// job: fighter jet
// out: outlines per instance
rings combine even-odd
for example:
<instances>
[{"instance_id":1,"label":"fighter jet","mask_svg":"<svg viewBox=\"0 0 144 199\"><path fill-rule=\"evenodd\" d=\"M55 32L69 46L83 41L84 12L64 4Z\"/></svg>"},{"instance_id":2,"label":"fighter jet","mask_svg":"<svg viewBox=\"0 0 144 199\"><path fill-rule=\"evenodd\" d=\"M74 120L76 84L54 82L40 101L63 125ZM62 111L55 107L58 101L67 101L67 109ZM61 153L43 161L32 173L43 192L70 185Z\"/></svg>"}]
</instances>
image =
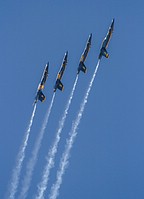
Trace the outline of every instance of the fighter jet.
<instances>
[{"instance_id":1,"label":"fighter jet","mask_svg":"<svg viewBox=\"0 0 144 199\"><path fill-rule=\"evenodd\" d=\"M56 89L58 89L62 91L63 91L64 87L61 81L61 79L65 70L67 63L68 51L67 51L64 56L62 64L60 68L60 72L59 70L56 81L54 88L54 92L56 92Z\"/></svg>"},{"instance_id":2,"label":"fighter jet","mask_svg":"<svg viewBox=\"0 0 144 199\"><path fill-rule=\"evenodd\" d=\"M101 59L102 55L103 56L107 58L109 57L109 55L106 49L107 49L109 42L113 32L114 28L114 19L113 19L110 27L109 28L108 32L102 43L102 44L99 56L98 58Z\"/></svg>"},{"instance_id":3,"label":"fighter jet","mask_svg":"<svg viewBox=\"0 0 144 199\"><path fill-rule=\"evenodd\" d=\"M84 63L86 59L91 46L91 44L92 34L90 34L85 48L80 60L80 62L77 70L77 74L79 74L80 71L84 72L85 74L87 70L85 64Z\"/></svg>"},{"instance_id":4,"label":"fighter jet","mask_svg":"<svg viewBox=\"0 0 144 199\"><path fill-rule=\"evenodd\" d=\"M47 63L44 70L40 83L38 87L37 92L35 98L34 104L37 103L38 100L41 100L39 101L44 102L46 98L42 91L44 88L46 81L48 77L48 73L49 63Z\"/></svg>"}]
</instances>

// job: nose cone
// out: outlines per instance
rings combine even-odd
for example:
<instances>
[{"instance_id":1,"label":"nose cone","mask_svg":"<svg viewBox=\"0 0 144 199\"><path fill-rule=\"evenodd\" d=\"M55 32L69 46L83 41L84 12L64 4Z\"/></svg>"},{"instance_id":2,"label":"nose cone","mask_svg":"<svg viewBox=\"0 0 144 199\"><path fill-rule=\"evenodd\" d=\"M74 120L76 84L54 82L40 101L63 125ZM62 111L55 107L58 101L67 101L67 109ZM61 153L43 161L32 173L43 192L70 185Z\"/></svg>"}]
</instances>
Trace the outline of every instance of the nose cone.
<instances>
[{"instance_id":1,"label":"nose cone","mask_svg":"<svg viewBox=\"0 0 144 199\"><path fill-rule=\"evenodd\" d=\"M67 60L68 55L68 51L66 51L64 58L64 60Z\"/></svg>"},{"instance_id":2,"label":"nose cone","mask_svg":"<svg viewBox=\"0 0 144 199\"><path fill-rule=\"evenodd\" d=\"M67 58L68 54L68 51L66 51L65 55Z\"/></svg>"},{"instance_id":3,"label":"nose cone","mask_svg":"<svg viewBox=\"0 0 144 199\"><path fill-rule=\"evenodd\" d=\"M114 28L114 23L115 19L113 18L111 25L112 31Z\"/></svg>"},{"instance_id":4,"label":"nose cone","mask_svg":"<svg viewBox=\"0 0 144 199\"><path fill-rule=\"evenodd\" d=\"M88 42L91 43L92 36L92 32L89 36Z\"/></svg>"},{"instance_id":5,"label":"nose cone","mask_svg":"<svg viewBox=\"0 0 144 199\"><path fill-rule=\"evenodd\" d=\"M46 71L48 72L49 66L49 61L46 65L45 70Z\"/></svg>"}]
</instances>

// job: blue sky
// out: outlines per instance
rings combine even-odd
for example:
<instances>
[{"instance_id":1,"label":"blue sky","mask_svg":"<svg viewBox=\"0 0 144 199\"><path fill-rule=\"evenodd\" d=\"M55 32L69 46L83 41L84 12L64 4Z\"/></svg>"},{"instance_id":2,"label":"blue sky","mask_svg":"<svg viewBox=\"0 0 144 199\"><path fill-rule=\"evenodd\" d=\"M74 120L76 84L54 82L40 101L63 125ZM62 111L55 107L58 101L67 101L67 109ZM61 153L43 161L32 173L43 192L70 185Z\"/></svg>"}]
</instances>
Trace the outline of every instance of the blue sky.
<instances>
[{"instance_id":1,"label":"blue sky","mask_svg":"<svg viewBox=\"0 0 144 199\"><path fill-rule=\"evenodd\" d=\"M81 198L85 199L89 198L108 199L143 199L144 195L143 191L144 187L144 149L143 145L144 139L144 128L143 124L144 110L143 106L144 102L144 77L143 41L144 29L143 24L144 14L143 10L144 4L142 0L137 1L91 0L87 1L45 0L41 1L35 0L21 2L17 0L14 1L0 0L0 19L1 29L0 34L1 42L0 55L1 53L0 68L1 101L0 106L1 113L0 150L0 157L1 161L0 168L0 198L4 198L19 149L28 123L31 115L33 102L38 84L45 65L48 61L50 62L49 75L44 92L47 98L46 102L42 104L39 101L31 132L20 180L22 180L25 173L25 167L38 134L40 130L43 119L51 99L56 76L62 61L65 52L69 50L68 64L64 75L62 81L65 87L64 93L57 91L55 100L48 125L45 134L29 192L27 199L32 198L36 191L36 186L40 179L45 162L45 157L52 142L61 116L73 85L80 57L83 50L89 34L93 33L92 46L86 64L89 72L85 75L81 73L78 82L75 94L69 112L62 135L58 152L56 158L55 168L51 172L50 180L46 194L48 195L52 184L55 181L56 173L61 155L64 149L66 139L70 130L72 122L75 118L82 100L95 68L102 40L106 34L112 18L115 18L115 26L114 33L109 46L108 51L110 55L109 59L102 59L85 111L78 130L78 135L71 152L70 164L64 176L60 192L59 198L77 199ZM21 181L18 191L19 192L21 185Z\"/></svg>"}]
</instances>

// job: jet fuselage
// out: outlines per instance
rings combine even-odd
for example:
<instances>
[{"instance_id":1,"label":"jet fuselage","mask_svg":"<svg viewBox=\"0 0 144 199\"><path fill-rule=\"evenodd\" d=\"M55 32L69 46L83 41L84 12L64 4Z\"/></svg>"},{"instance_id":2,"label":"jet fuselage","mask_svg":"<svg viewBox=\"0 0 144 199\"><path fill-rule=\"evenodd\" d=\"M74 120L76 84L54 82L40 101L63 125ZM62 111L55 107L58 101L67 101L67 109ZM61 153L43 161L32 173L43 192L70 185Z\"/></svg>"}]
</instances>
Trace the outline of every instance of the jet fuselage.
<instances>
[{"instance_id":1,"label":"jet fuselage","mask_svg":"<svg viewBox=\"0 0 144 199\"><path fill-rule=\"evenodd\" d=\"M86 69L87 71L85 64L84 63L86 59L91 46L92 33L91 35L90 33L88 40L86 44L86 46L84 50L84 51L81 56L79 65L77 71L77 73L78 75L81 70L83 72L86 73Z\"/></svg>"},{"instance_id":2,"label":"jet fuselage","mask_svg":"<svg viewBox=\"0 0 144 199\"><path fill-rule=\"evenodd\" d=\"M101 59L102 55L103 56L107 58L109 57L109 55L106 49L107 49L109 43L113 32L114 26L114 19L113 19L110 27L109 28L108 32L102 43L101 50L100 48L100 53L98 58Z\"/></svg>"},{"instance_id":3,"label":"jet fuselage","mask_svg":"<svg viewBox=\"0 0 144 199\"><path fill-rule=\"evenodd\" d=\"M41 80L38 87L35 99L34 104L37 103L38 100L42 101L41 102L45 101L46 98L42 91L44 88L46 81L48 77L48 73L49 63L47 63L44 70Z\"/></svg>"},{"instance_id":4,"label":"jet fuselage","mask_svg":"<svg viewBox=\"0 0 144 199\"><path fill-rule=\"evenodd\" d=\"M64 87L61 81L63 75L66 67L67 63L68 52L66 52L61 66L60 68L60 72L59 70L56 81L54 88L54 91L55 93L58 88L60 90L63 91Z\"/></svg>"}]
</instances>

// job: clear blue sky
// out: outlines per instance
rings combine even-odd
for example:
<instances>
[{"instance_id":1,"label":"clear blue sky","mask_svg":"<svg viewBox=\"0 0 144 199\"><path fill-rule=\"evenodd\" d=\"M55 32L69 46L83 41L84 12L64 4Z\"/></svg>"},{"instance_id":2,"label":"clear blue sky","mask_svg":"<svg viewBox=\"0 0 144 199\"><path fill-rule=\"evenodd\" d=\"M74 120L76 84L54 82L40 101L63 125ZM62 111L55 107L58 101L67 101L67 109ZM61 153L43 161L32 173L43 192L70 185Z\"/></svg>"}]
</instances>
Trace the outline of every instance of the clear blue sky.
<instances>
[{"instance_id":1,"label":"clear blue sky","mask_svg":"<svg viewBox=\"0 0 144 199\"><path fill-rule=\"evenodd\" d=\"M42 144L38 161L35 169L31 187L27 199L31 199L36 190L36 186L40 179L42 170L45 163L45 157L52 142L58 125L58 122L62 114L74 81L80 57L83 50L89 34L93 32L92 46L86 63L89 72L85 75L81 73L76 90L65 126L56 159L56 163L55 167L52 171L50 180L47 191L47 196L50 190L51 184L55 181L56 173L61 155L64 149L65 142L74 119L93 73L96 65L101 43L106 33L113 17L115 20L115 26L114 33L107 51L111 54L109 59L102 59L85 111L78 130L78 135L71 153L70 164L63 179L63 183L60 190L60 194L58 198L77 199L89 199L144 199L144 96L144 61L143 57L144 25L143 21L144 17L144 2L141 0L126 1L114 0L104 1L96 0L76 0L72 1L60 0L42 0L41 2L37 0L14 1L0 0L0 36L1 40L0 57L0 83L1 87L0 112L1 123L0 140L0 198L4 198L15 162L32 110L32 105L38 84L45 65L48 61L50 62L49 77L44 92L47 98L44 104L39 103L33 125L26 153L21 179L25 173L25 167L38 134L46 111L49 105L51 98L56 76L62 61L65 51L69 51L68 63L67 68L62 81L65 87L64 93L57 91L56 97L50 118Z\"/></svg>"}]
</instances>

